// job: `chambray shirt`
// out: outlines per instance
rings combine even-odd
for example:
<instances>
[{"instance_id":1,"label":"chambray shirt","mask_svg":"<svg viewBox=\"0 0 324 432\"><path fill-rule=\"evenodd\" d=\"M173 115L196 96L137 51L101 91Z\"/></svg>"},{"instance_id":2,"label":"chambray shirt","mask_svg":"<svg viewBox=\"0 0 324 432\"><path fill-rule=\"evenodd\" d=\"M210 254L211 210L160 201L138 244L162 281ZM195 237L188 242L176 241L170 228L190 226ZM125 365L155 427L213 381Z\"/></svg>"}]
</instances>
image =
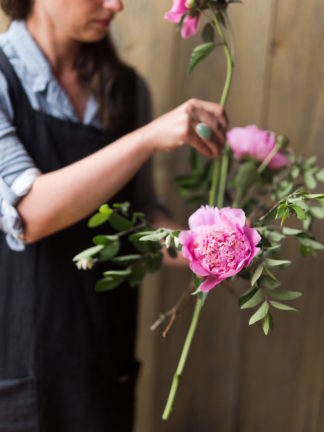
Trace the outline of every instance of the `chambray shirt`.
<instances>
[{"instance_id":1,"label":"chambray shirt","mask_svg":"<svg viewBox=\"0 0 324 432\"><path fill-rule=\"evenodd\" d=\"M22 222L15 208L21 197L28 193L33 183L41 173L36 166L17 136L16 130L13 124L14 114L8 91L8 86L4 76L0 71L0 229L6 233L6 237L9 247L15 250L24 250ZM29 32L24 21L13 21L7 32L0 35L0 46L8 58L21 82L33 109L41 111L58 118L76 122L80 122L75 110L68 97L54 76L48 61ZM142 78L138 76L137 83L137 128L151 120L151 110L150 97L145 83ZM98 116L98 103L92 95L87 102L83 120L83 124L102 128Z\"/></svg>"}]
</instances>

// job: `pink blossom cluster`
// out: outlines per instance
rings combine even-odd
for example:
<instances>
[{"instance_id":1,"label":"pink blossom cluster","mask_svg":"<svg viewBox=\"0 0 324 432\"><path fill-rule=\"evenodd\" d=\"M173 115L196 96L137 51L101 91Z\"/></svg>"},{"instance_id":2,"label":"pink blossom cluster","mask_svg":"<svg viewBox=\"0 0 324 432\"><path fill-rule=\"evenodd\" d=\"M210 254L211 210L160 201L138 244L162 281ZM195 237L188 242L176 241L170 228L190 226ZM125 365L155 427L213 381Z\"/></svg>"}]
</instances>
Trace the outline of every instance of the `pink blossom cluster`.
<instances>
[{"instance_id":1,"label":"pink blossom cluster","mask_svg":"<svg viewBox=\"0 0 324 432\"><path fill-rule=\"evenodd\" d=\"M191 270L199 277L205 278L200 287L202 292L207 292L226 279L240 272L243 268L248 266L260 249L256 247L261 238L256 230L245 225L246 220L244 211L240 209L224 208L220 210L209 206L203 206L190 216L189 221L189 230L180 232L179 240L182 245L182 253L185 258L189 260Z\"/></svg>"},{"instance_id":2,"label":"pink blossom cluster","mask_svg":"<svg viewBox=\"0 0 324 432\"><path fill-rule=\"evenodd\" d=\"M235 157L239 160L247 156L263 162L265 159L274 148L276 143L276 137L274 133L262 130L253 125L250 125L242 128L238 127L231 129L227 134L227 140L234 153ZM274 156L269 163L269 167L273 169L280 169L290 164L289 160L282 152L278 151Z\"/></svg>"},{"instance_id":3,"label":"pink blossom cluster","mask_svg":"<svg viewBox=\"0 0 324 432\"><path fill-rule=\"evenodd\" d=\"M171 10L166 13L164 17L171 22L179 24L181 20L183 15L187 13L189 10L188 4L186 0L174 0ZM184 20L181 30L181 34L182 38L188 38L196 33L199 27L200 20L200 16L191 17L193 16L188 15Z\"/></svg>"}]
</instances>

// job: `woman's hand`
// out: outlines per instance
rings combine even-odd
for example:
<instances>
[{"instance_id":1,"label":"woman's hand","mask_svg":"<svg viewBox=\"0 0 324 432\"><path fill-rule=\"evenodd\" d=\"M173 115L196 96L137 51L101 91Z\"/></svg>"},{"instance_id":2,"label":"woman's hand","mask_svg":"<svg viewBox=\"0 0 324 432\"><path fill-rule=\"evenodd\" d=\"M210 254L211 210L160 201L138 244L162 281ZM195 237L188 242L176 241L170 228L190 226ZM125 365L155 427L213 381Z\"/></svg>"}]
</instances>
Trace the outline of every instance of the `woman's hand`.
<instances>
[{"instance_id":1,"label":"woman's hand","mask_svg":"<svg viewBox=\"0 0 324 432\"><path fill-rule=\"evenodd\" d=\"M219 156L225 144L226 135L226 131L228 124L227 116L224 110L219 104L195 99L191 99L175 109L160 117L143 128L145 132L145 137L152 146L154 150L163 151L170 151L187 144L194 148L205 156L210 157ZM195 128L200 123L205 123L211 129L211 138L207 139L201 138L197 133Z\"/></svg>"},{"instance_id":2,"label":"woman's hand","mask_svg":"<svg viewBox=\"0 0 324 432\"><path fill-rule=\"evenodd\" d=\"M206 156L218 156L225 143L225 134L228 122L224 111L222 107L214 103L192 99L147 125L121 138L93 154L70 165L55 171L42 175L36 180L28 194L19 202L17 209L22 218L25 229L25 242L34 242L73 224L87 216L102 204L116 194L133 176L152 154L155 150L164 151L169 151L188 144ZM202 122L207 124L212 131L210 139L203 139L196 134L195 127Z\"/></svg>"}]
</instances>

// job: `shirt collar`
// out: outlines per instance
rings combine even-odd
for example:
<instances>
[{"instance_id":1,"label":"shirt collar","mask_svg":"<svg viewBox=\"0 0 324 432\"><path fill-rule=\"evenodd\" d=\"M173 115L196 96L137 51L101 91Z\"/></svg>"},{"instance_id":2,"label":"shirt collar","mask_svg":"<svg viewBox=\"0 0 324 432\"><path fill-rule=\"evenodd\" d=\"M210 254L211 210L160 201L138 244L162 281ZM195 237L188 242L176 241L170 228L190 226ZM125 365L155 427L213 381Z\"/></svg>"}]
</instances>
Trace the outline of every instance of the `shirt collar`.
<instances>
[{"instance_id":1,"label":"shirt collar","mask_svg":"<svg viewBox=\"0 0 324 432\"><path fill-rule=\"evenodd\" d=\"M32 81L32 90L36 92L45 90L48 84L53 78L50 64L32 36L27 28L25 21L13 21L8 29L7 36L11 43L19 58L24 64L27 70L31 71Z\"/></svg>"}]
</instances>

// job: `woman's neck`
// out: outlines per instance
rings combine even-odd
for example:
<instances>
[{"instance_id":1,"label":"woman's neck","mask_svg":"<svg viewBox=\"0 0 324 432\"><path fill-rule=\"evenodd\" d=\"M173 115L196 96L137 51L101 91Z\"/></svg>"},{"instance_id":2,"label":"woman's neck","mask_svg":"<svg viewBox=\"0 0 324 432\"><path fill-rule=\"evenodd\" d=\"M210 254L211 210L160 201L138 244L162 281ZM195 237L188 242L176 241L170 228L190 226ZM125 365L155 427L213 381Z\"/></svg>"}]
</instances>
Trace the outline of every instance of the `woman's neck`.
<instances>
[{"instance_id":1,"label":"woman's neck","mask_svg":"<svg viewBox=\"0 0 324 432\"><path fill-rule=\"evenodd\" d=\"M34 10L33 14L28 18L26 23L29 31L51 64L53 72L57 77L69 71L74 70L77 57L79 53L81 44L78 42L62 34L48 16L40 10Z\"/></svg>"}]
</instances>

